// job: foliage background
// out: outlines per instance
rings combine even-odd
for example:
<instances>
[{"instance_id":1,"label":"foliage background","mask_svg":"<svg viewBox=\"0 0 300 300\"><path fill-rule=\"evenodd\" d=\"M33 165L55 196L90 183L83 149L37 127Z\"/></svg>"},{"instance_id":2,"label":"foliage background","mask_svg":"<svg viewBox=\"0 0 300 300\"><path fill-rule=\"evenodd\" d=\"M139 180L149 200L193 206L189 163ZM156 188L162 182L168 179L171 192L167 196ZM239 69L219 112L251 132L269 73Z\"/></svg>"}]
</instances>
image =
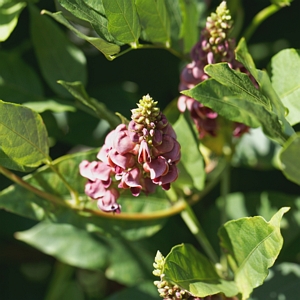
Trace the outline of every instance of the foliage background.
<instances>
[{"instance_id":1,"label":"foliage background","mask_svg":"<svg viewBox=\"0 0 300 300\"><path fill-rule=\"evenodd\" d=\"M118 111L129 118L129 109L135 106L137 99L148 93L159 102L162 109L178 95L179 76L182 65L180 60L165 50L142 50L132 51L111 62L94 49L81 44L87 57L88 79L86 89L91 96L103 102L113 111ZM0 297L7 300L26 299L43 299L55 270L59 266L54 259L14 239L14 233L31 228L36 222L0 210ZM295 0L290 7L286 7L263 23L248 43L250 49L258 68L266 68L271 57L280 50L288 47L300 49L300 41L298 32L299 22L300 1ZM244 192L260 194L264 191L273 191L277 196L283 193L294 196L300 195L300 188L286 179L281 172L271 167L266 158L262 157L261 164L251 168L241 165L236 166L232 169L231 192ZM50 154L53 159L74 150L76 145L85 145L91 147L100 147L104 138L99 134L97 139L92 134L99 121L80 111L68 114L69 131L65 132L48 126L49 133L55 138L56 143L50 150ZM70 287L68 291L70 299L82 299L79 292L88 294L89 299L105 299L101 296L108 296L112 293L122 289L123 285L113 280L107 280L102 272L70 268ZM46 96L53 97L53 93L44 81L31 44L28 9L24 9L20 16L18 25L8 40L0 45L0 51L24 50L22 58L39 74ZM163 253L167 253L173 245L185 242L197 244L179 216L173 216L160 232L146 241L144 245L152 258L158 248ZM216 248L218 243L216 233L219 226L219 218L216 203L221 188L218 186L195 206L195 211L199 217L203 226ZM249 23L253 16L270 2L266 0L247 0L241 2L244 9L244 26ZM296 242L300 232L299 228L293 243L288 250L283 249L278 261L300 263L300 249ZM249 215L253 215L270 211L274 204L264 200L260 202L255 197L246 201ZM35 4L41 9L56 11L54 2L43 0ZM294 277L289 282L290 296L299 292L299 287L295 284ZM51 113L47 112L41 115L46 124L54 126ZM1 190L11 183L1 175L0 186ZM155 292L153 298L147 294L144 299L157 299ZM148 271L147 279L153 280L152 273ZM212 7L218 6L219 1L213 1ZM263 296L257 299L268 299ZM229 8L232 1L228 1ZM146 284L144 290L149 288ZM126 299L123 295L120 299Z\"/></svg>"}]
</instances>

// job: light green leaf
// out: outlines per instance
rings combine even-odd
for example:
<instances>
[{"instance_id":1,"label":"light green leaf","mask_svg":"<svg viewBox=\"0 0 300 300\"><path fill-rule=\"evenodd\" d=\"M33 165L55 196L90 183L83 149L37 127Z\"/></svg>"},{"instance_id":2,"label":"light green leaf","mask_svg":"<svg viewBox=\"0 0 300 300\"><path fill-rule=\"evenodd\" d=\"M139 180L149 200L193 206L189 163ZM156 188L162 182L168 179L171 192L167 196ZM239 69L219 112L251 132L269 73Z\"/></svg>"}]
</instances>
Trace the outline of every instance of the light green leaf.
<instances>
[{"instance_id":1,"label":"light green leaf","mask_svg":"<svg viewBox=\"0 0 300 300\"><path fill-rule=\"evenodd\" d=\"M25 172L33 170L47 160L48 160L48 137L46 129L42 119L39 115L30 109L17 104L7 103L0 100L0 165L6 168Z\"/></svg>"},{"instance_id":2,"label":"light green leaf","mask_svg":"<svg viewBox=\"0 0 300 300\"><path fill-rule=\"evenodd\" d=\"M257 217L243 218L227 222L219 231L219 235L221 239L221 245L225 252L228 253L229 261L234 272L236 285L242 295L242 299L247 299L253 290L255 288L262 284L268 274L268 270L274 263L282 247L283 241L280 231L280 221L284 213L286 213L290 208L284 207L279 210L272 218L269 223L261 217Z\"/></svg>"},{"instance_id":3,"label":"light green leaf","mask_svg":"<svg viewBox=\"0 0 300 300\"><path fill-rule=\"evenodd\" d=\"M288 179L297 184L300 185L300 158L299 154L300 146L300 134L298 131L296 134L292 135L289 139L284 145L280 153L280 158L282 166L281 165L283 173Z\"/></svg>"},{"instance_id":4,"label":"light green leaf","mask_svg":"<svg viewBox=\"0 0 300 300\"><path fill-rule=\"evenodd\" d=\"M48 110L56 113L69 111L70 112L75 112L76 110L77 109L73 106L65 103L65 102L57 100L50 99L48 100L36 102L29 102L23 103L23 106L25 106L39 113L40 113L44 112Z\"/></svg>"},{"instance_id":5,"label":"light green leaf","mask_svg":"<svg viewBox=\"0 0 300 300\"><path fill-rule=\"evenodd\" d=\"M176 41L178 41L179 37L182 20L181 11L180 9L179 0L166 0L165 3L170 20L171 34L172 39L173 39Z\"/></svg>"},{"instance_id":6,"label":"light green leaf","mask_svg":"<svg viewBox=\"0 0 300 300\"><path fill-rule=\"evenodd\" d=\"M136 47L138 44L138 40L140 36L140 27L138 15L134 4L134 0L102 0L105 11L108 21L108 28L109 32L113 35L115 39L122 43L131 44L131 46Z\"/></svg>"},{"instance_id":7,"label":"light green leaf","mask_svg":"<svg viewBox=\"0 0 300 300\"><path fill-rule=\"evenodd\" d=\"M300 51L293 49L285 49L280 52L273 57L271 61L271 72L272 84L275 90L281 99L281 100L288 111L286 118L292 126L300 122L300 76L299 72L300 64Z\"/></svg>"},{"instance_id":8,"label":"light green leaf","mask_svg":"<svg viewBox=\"0 0 300 300\"><path fill-rule=\"evenodd\" d=\"M212 109L222 116L232 121L243 123L254 128L262 126L264 133L281 144L285 143L286 137L283 132L277 116L271 111L267 110L264 104L260 104L258 99L254 98L255 94L243 92L243 86L239 86L235 87L222 85L214 79L208 79L191 89L183 92L182 93L196 99L204 105ZM246 77L240 77L247 80ZM264 103L262 99L260 102Z\"/></svg>"},{"instance_id":9,"label":"light green leaf","mask_svg":"<svg viewBox=\"0 0 300 300\"><path fill-rule=\"evenodd\" d=\"M197 42L199 38L199 32L198 27L197 27L200 15L198 8L197 1L193 0L192 1L184 0L179 0L181 11L182 17L182 21L180 33L180 38L182 38L184 43L183 50L184 53L189 53L192 48Z\"/></svg>"},{"instance_id":10,"label":"light green leaf","mask_svg":"<svg viewBox=\"0 0 300 300\"><path fill-rule=\"evenodd\" d=\"M108 110L104 104L100 102L93 98L89 97L87 93L84 88L83 84L80 82L72 82L58 81L58 83L65 87L76 99L93 110L97 115L100 118L105 120L110 124L111 128L115 128L120 122L118 117Z\"/></svg>"},{"instance_id":11,"label":"light green leaf","mask_svg":"<svg viewBox=\"0 0 300 300\"><path fill-rule=\"evenodd\" d=\"M173 247L172 249L165 259L163 272L165 275L164 280L171 282L186 290L196 297L204 297L222 292L228 297L231 297L238 294L237 287L233 281L227 281L220 278L215 269L215 266L204 256L191 245L187 244L184 244Z\"/></svg>"},{"instance_id":12,"label":"light green leaf","mask_svg":"<svg viewBox=\"0 0 300 300\"><path fill-rule=\"evenodd\" d=\"M45 16L41 16L37 9L31 5L30 8L30 18L31 16L30 28L34 47L43 76L54 92L64 96L68 96L68 93L62 87L57 84L57 80L61 80L72 81L79 80L85 84L87 79L86 60L83 52L73 45L67 38L56 24L49 18Z\"/></svg>"},{"instance_id":13,"label":"light green leaf","mask_svg":"<svg viewBox=\"0 0 300 300\"><path fill-rule=\"evenodd\" d=\"M98 270L106 266L109 252L106 243L99 239L96 239L86 231L75 227L69 224L57 224L45 222L41 222L30 229L22 232L18 232L14 235L17 239L22 241L49 255L53 256L60 261L76 267L93 270Z\"/></svg>"},{"instance_id":14,"label":"light green leaf","mask_svg":"<svg viewBox=\"0 0 300 300\"><path fill-rule=\"evenodd\" d=\"M0 17L1 21L0 26L0 42L6 41L16 26L18 21L19 16L22 11L26 5L26 2L22 2L16 3L12 1L12 2L4 4L0 9Z\"/></svg>"},{"instance_id":15,"label":"light green leaf","mask_svg":"<svg viewBox=\"0 0 300 300\"><path fill-rule=\"evenodd\" d=\"M170 40L170 20L166 8L164 0L136 0L135 3L139 17L140 23L146 35L148 41L155 43L165 43L169 46Z\"/></svg>"},{"instance_id":16,"label":"light green leaf","mask_svg":"<svg viewBox=\"0 0 300 300\"><path fill-rule=\"evenodd\" d=\"M107 27L108 23L103 6L102 1L88 0L84 1L80 0L58 0L61 6L71 13L73 15L79 19L84 21L91 25L91 26L97 33L100 37L110 42L115 42L114 38L109 32ZM70 15L65 17L70 18Z\"/></svg>"},{"instance_id":17,"label":"light green leaf","mask_svg":"<svg viewBox=\"0 0 300 300\"><path fill-rule=\"evenodd\" d=\"M179 181L181 180L180 177L187 173L190 177L190 182L192 181L194 187L199 190L202 190L204 186L206 176L205 175L204 165L203 158L199 150L199 140L194 134L192 126L190 126L188 119L183 115L181 115L178 120L173 126L175 131L177 135L177 139L181 146L181 163L179 166L180 171L179 176ZM185 172L182 172L182 167Z\"/></svg>"},{"instance_id":18,"label":"light green leaf","mask_svg":"<svg viewBox=\"0 0 300 300\"><path fill-rule=\"evenodd\" d=\"M18 54L14 52L10 52L0 51L0 98L8 102L21 103L28 101L37 101L42 100L43 90L41 82L38 76L31 67L24 62Z\"/></svg>"},{"instance_id":19,"label":"light green leaf","mask_svg":"<svg viewBox=\"0 0 300 300\"><path fill-rule=\"evenodd\" d=\"M74 27L66 20L61 12L53 13L43 10L42 13L50 16L56 20L58 22L62 24L75 33L78 37L83 39L90 43L91 44L106 56L112 55L117 53L120 51L120 47L118 45L110 43L103 39L98 37L90 37L84 34L79 31Z\"/></svg>"}]
</instances>

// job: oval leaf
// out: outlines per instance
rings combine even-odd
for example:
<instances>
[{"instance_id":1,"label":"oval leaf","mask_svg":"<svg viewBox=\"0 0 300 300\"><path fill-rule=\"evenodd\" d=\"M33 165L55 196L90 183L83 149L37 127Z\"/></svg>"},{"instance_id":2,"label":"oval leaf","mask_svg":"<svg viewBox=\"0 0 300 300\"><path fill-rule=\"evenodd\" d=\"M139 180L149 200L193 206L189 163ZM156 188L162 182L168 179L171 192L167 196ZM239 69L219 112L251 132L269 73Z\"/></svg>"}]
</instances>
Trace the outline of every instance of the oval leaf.
<instances>
[{"instance_id":1,"label":"oval leaf","mask_svg":"<svg viewBox=\"0 0 300 300\"><path fill-rule=\"evenodd\" d=\"M138 40L140 36L140 27L139 20L135 5L133 0L102 0L103 4L108 21L108 29L111 34L120 42L128 44L132 44L132 46L136 46L138 44Z\"/></svg>"},{"instance_id":2,"label":"oval leaf","mask_svg":"<svg viewBox=\"0 0 300 300\"><path fill-rule=\"evenodd\" d=\"M269 223L260 216L240 219L227 222L219 231L219 235L221 239L221 245L230 258L229 261L234 272L235 276L235 281L240 293L242 294L242 299L247 299L255 287L260 286L268 275L268 270L274 263L283 245L283 239L280 232L280 222L283 215L290 209L285 207L279 210L272 218Z\"/></svg>"},{"instance_id":3,"label":"oval leaf","mask_svg":"<svg viewBox=\"0 0 300 300\"><path fill-rule=\"evenodd\" d=\"M0 165L12 170L28 172L34 169L40 165L48 159L48 137L46 129L40 115L28 108L20 105L10 103L6 103L0 100Z\"/></svg>"}]
</instances>

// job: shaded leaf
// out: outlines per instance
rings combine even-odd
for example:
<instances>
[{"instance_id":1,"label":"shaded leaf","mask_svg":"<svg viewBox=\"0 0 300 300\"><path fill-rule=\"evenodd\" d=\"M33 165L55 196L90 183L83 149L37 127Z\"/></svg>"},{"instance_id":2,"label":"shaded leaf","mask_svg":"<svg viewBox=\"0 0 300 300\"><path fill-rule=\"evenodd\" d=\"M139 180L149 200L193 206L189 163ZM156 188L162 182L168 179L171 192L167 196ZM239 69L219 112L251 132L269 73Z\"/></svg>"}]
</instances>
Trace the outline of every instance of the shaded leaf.
<instances>
[{"instance_id":1,"label":"shaded leaf","mask_svg":"<svg viewBox=\"0 0 300 300\"><path fill-rule=\"evenodd\" d=\"M193 181L193 187L199 190L203 189L206 176L205 175L204 164L202 156L199 150L199 141L197 137L194 133L193 129L189 123L188 119L182 114L179 118L177 122L173 126L175 131L177 135L177 139L181 146L181 163L179 166L180 171L179 176L179 181L181 176L185 176L182 172L181 165L185 171L190 176L189 180Z\"/></svg>"},{"instance_id":2,"label":"shaded leaf","mask_svg":"<svg viewBox=\"0 0 300 300\"><path fill-rule=\"evenodd\" d=\"M31 17L30 28L34 47L43 76L54 92L64 96L68 96L68 93L62 87L57 84L57 80L61 80L72 81L79 80L85 84L87 78L86 63L85 57L81 50L80 50L69 41L60 29L50 18L40 15L37 9L31 5L30 8L30 15Z\"/></svg>"},{"instance_id":3,"label":"shaded leaf","mask_svg":"<svg viewBox=\"0 0 300 300\"><path fill-rule=\"evenodd\" d=\"M86 231L75 227L69 224L58 224L45 222L41 222L30 229L22 232L18 232L14 235L17 239L22 241L49 255L53 256L62 262L74 266L81 268L95 270L100 269L106 266L109 252L106 245L103 241L94 238Z\"/></svg>"},{"instance_id":4,"label":"shaded leaf","mask_svg":"<svg viewBox=\"0 0 300 300\"><path fill-rule=\"evenodd\" d=\"M0 165L6 168L25 172L33 170L44 162L49 159L48 154L48 137L47 132L41 117L36 113L30 109L17 104L7 103L0 100Z\"/></svg>"},{"instance_id":5,"label":"shaded leaf","mask_svg":"<svg viewBox=\"0 0 300 300\"><path fill-rule=\"evenodd\" d=\"M297 184L300 185L300 159L299 155L300 143L300 133L298 132L290 137L288 141L284 144L280 154L281 165L283 173L288 179Z\"/></svg>"},{"instance_id":6,"label":"shaded leaf","mask_svg":"<svg viewBox=\"0 0 300 300\"><path fill-rule=\"evenodd\" d=\"M98 117L105 120L110 124L111 128L115 128L120 122L118 117L108 110L104 104L100 102L93 98L89 97L87 93L84 88L83 84L80 82L69 82L61 81L61 80L57 82L62 85L64 87L78 100L85 105L92 109L96 113Z\"/></svg>"},{"instance_id":7,"label":"shaded leaf","mask_svg":"<svg viewBox=\"0 0 300 300\"><path fill-rule=\"evenodd\" d=\"M106 56L112 55L117 53L120 51L120 47L118 45L110 43L103 39L98 37L90 37L84 34L79 31L74 27L66 20L61 12L53 13L43 10L42 13L50 16L56 20L58 22L62 24L72 31L73 32L80 38L85 40L91 44Z\"/></svg>"},{"instance_id":8,"label":"shaded leaf","mask_svg":"<svg viewBox=\"0 0 300 300\"><path fill-rule=\"evenodd\" d=\"M274 263L282 247L283 241L280 231L280 222L283 215L290 209L285 207L279 210L268 223L261 217L242 218L240 219L227 222L219 231L219 235L221 239L221 246L228 254L230 263L235 275L235 281L240 293L242 293L242 299L247 299L252 292L253 289L262 284L268 274L268 270Z\"/></svg>"},{"instance_id":9,"label":"shaded leaf","mask_svg":"<svg viewBox=\"0 0 300 300\"><path fill-rule=\"evenodd\" d=\"M24 62L16 53L12 52L8 52L0 51L0 98L8 102L21 103L28 101L37 101L42 100L43 90L41 82L38 76L31 67Z\"/></svg>"},{"instance_id":10,"label":"shaded leaf","mask_svg":"<svg viewBox=\"0 0 300 300\"><path fill-rule=\"evenodd\" d=\"M233 281L226 281L220 278L215 269L215 266L204 256L191 245L187 244L184 244L173 247L172 249L165 259L163 272L165 275L164 280L176 284L189 292L193 295L199 297L204 297L222 292L228 297L230 297L238 294L237 287Z\"/></svg>"},{"instance_id":11,"label":"shaded leaf","mask_svg":"<svg viewBox=\"0 0 300 300\"><path fill-rule=\"evenodd\" d=\"M18 21L19 16L22 11L25 7L26 6L26 2L22 2L16 3L12 1L12 2L4 4L0 9L0 17L1 21L0 26L0 42L2 42L6 40L10 35L16 26Z\"/></svg>"},{"instance_id":12,"label":"shaded leaf","mask_svg":"<svg viewBox=\"0 0 300 300\"><path fill-rule=\"evenodd\" d=\"M286 49L281 51L272 58L271 63L271 72L272 84L274 88L280 97L283 104L287 109L287 114L286 118L292 126L300 122L300 84L299 86L300 78L299 70L300 66L300 51L293 49Z\"/></svg>"},{"instance_id":13,"label":"shaded leaf","mask_svg":"<svg viewBox=\"0 0 300 300\"><path fill-rule=\"evenodd\" d=\"M116 40L123 43L130 44L134 47L138 44L138 40L140 35L140 27L138 15L134 4L134 0L102 0L103 5L105 9L105 13L108 20L108 28L109 32L113 35Z\"/></svg>"},{"instance_id":14,"label":"shaded leaf","mask_svg":"<svg viewBox=\"0 0 300 300\"><path fill-rule=\"evenodd\" d=\"M146 0L136 0L135 3L136 7L139 17L140 23L146 35L148 41L155 43L164 43L169 44L170 40L170 20L166 8L164 1Z\"/></svg>"}]
</instances>

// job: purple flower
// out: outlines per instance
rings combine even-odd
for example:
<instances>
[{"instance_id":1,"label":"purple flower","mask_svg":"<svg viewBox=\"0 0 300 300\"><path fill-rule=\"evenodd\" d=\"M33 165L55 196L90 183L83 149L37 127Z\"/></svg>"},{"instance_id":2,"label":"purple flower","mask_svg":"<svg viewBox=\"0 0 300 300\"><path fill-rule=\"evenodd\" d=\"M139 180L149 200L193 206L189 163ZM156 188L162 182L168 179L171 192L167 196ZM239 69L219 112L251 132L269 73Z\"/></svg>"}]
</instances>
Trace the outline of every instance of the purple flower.
<instances>
[{"instance_id":1,"label":"purple flower","mask_svg":"<svg viewBox=\"0 0 300 300\"><path fill-rule=\"evenodd\" d=\"M120 195L121 190L125 189L129 189L133 196L139 196L142 191L147 195L154 192L159 184L163 189L168 190L172 182L176 180L178 176L178 170L176 165L180 159L180 146L176 139L176 134L166 118L156 106L157 102L154 102L150 96L146 95L138 102L138 108L132 110L132 118L127 127L124 123L119 125L107 135L103 146L97 154L98 161L89 162L84 160L79 167L81 175L88 179L85 188L85 193L93 199L97 200L97 204L100 209L106 212L114 212L119 213L121 208L117 201Z\"/></svg>"}]
</instances>

